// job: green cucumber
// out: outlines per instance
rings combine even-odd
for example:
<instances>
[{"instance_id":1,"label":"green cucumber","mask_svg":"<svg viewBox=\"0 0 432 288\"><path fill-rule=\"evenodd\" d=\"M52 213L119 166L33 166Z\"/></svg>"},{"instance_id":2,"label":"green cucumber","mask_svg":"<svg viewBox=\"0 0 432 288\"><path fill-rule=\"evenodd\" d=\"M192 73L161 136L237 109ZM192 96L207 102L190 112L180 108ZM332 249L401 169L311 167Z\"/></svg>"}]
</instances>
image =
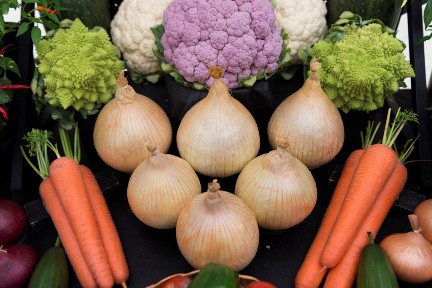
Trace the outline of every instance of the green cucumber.
<instances>
[{"instance_id":1,"label":"green cucumber","mask_svg":"<svg viewBox=\"0 0 432 288\"><path fill-rule=\"evenodd\" d=\"M44 253L42 257L39 261L32 275L29 283L28 288L67 288L69 285L69 281L68 260L64 248L60 244L59 238L57 238L55 246L51 247Z\"/></svg>"},{"instance_id":2,"label":"green cucumber","mask_svg":"<svg viewBox=\"0 0 432 288\"><path fill-rule=\"evenodd\" d=\"M375 243L371 232L368 232L370 243L365 246L362 251L358 269L357 278L357 288L377 288L382 287L391 288L395 288L399 287L396 276L390 263L383 249L379 245Z\"/></svg>"},{"instance_id":3,"label":"green cucumber","mask_svg":"<svg viewBox=\"0 0 432 288\"><path fill-rule=\"evenodd\" d=\"M222 264L209 263L201 269L201 270L193 279L188 288L240 288L240 278L238 272L230 267L226 265Z\"/></svg>"},{"instance_id":4,"label":"green cucumber","mask_svg":"<svg viewBox=\"0 0 432 288\"><path fill-rule=\"evenodd\" d=\"M401 9L395 9L395 0L327 0L326 7L327 5L327 23L329 27L338 20L342 12L346 11L350 11L361 16L363 20L375 19L379 19L386 25L395 30L401 14Z\"/></svg>"}]
</instances>

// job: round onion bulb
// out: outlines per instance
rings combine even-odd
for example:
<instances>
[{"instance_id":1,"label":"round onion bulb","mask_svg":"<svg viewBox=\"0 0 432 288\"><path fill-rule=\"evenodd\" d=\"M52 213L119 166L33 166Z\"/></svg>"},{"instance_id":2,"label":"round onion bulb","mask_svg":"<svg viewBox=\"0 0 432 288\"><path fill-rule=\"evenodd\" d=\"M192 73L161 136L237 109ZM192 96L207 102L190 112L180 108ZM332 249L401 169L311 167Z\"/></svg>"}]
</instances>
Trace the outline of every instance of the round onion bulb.
<instances>
[{"instance_id":1,"label":"round onion bulb","mask_svg":"<svg viewBox=\"0 0 432 288\"><path fill-rule=\"evenodd\" d=\"M94 128L93 137L95 147L97 152L100 157L108 166L125 173L131 173L141 162L150 156L145 143L154 143L162 153L166 153L171 145L172 137L172 128L168 117L162 108L155 102L146 96L136 93L134 89L130 86L122 71L117 81L117 89L114 98L105 105L98 114Z\"/></svg>"},{"instance_id":2,"label":"round onion bulb","mask_svg":"<svg viewBox=\"0 0 432 288\"><path fill-rule=\"evenodd\" d=\"M220 184L215 180L208 184L208 190L195 197L181 212L177 222L176 233L177 243L182 254L188 262L197 269L200 269L209 263L215 263L224 264L231 267L236 270L240 270L247 266L255 256L258 248L259 238L259 228L253 211L239 198L232 193L220 190Z\"/></svg>"},{"instance_id":3,"label":"round onion bulb","mask_svg":"<svg viewBox=\"0 0 432 288\"><path fill-rule=\"evenodd\" d=\"M302 87L279 104L273 113L269 121L267 129L268 137L270 143L273 149L276 149L276 138L282 138L287 139L290 144L288 149L291 154L302 162L310 169L316 168L329 162L337 155L342 147L344 140L344 125L340 114L337 108L321 88L317 72L320 65L314 57L311 62L310 67L311 73L305 83Z\"/></svg>"},{"instance_id":4,"label":"round onion bulb","mask_svg":"<svg viewBox=\"0 0 432 288\"><path fill-rule=\"evenodd\" d=\"M145 224L154 228L162 229L166 229L175 227L181 210L196 196L201 193L201 185L197 175L189 163L177 156L162 153L153 146L149 145L150 157L142 162L133 172L128 182L127 193L128 202L133 213Z\"/></svg>"},{"instance_id":5,"label":"round onion bulb","mask_svg":"<svg viewBox=\"0 0 432 288\"><path fill-rule=\"evenodd\" d=\"M277 139L277 149L257 157L248 163L242 171L237 179L235 187L235 194L245 202L255 213L259 226L266 229L279 230L289 228L303 221L312 211L315 206L317 199L317 188L316 183L309 169L300 161L291 155L287 150L288 145L286 140L281 139Z\"/></svg>"},{"instance_id":6,"label":"round onion bulb","mask_svg":"<svg viewBox=\"0 0 432 288\"><path fill-rule=\"evenodd\" d=\"M206 97L198 102L189 109L181 120L179 126L177 133L176 140L180 156L191 164L195 171L203 175L211 177L227 177L239 173L244 166L258 154L260 143L259 131L256 123L250 112L237 100L231 96L227 87L221 78L223 73L223 69L219 67L210 67L209 74L215 79Z\"/></svg>"}]
</instances>

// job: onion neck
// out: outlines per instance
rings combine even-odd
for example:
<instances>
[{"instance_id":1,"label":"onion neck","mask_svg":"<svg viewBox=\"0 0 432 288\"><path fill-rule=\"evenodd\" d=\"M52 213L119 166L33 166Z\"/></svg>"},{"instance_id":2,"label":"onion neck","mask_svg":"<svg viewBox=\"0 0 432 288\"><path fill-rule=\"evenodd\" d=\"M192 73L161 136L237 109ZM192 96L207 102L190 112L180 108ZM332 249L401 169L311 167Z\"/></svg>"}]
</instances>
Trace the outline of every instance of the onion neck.
<instances>
[{"instance_id":1,"label":"onion neck","mask_svg":"<svg viewBox=\"0 0 432 288\"><path fill-rule=\"evenodd\" d=\"M205 198L205 202L206 206L209 211L216 211L220 206L223 202L220 193L219 194L220 188L220 184L215 181L217 180L213 180L213 182L209 183L208 186L207 194Z\"/></svg>"},{"instance_id":2,"label":"onion neck","mask_svg":"<svg viewBox=\"0 0 432 288\"><path fill-rule=\"evenodd\" d=\"M2 247L5 247L2 245L0 245L0 252L5 253L7 253L7 249Z\"/></svg>"},{"instance_id":3,"label":"onion neck","mask_svg":"<svg viewBox=\"0 0 432 288\"><path fill-rule=\"evenodd\" d=\"M148 147L148 148L150 155L149 160L151 164L155 167L163 166L166 161L166 157L163 156L166 156L153 146Z\"/></svg>"},{"instance_id":4,"label":"onion neck","mask_svg":"<svg viewBox=\"0 0 432 288\"><path fill-rule=\"evenodd\" d=\"M136 93L134 89L129 85L124 85L126 86L118 86L115 95L115 99L121 103L122 104L129 104L133 102L136 98Z\"/></svg>"},{"instance_id":5,"label":"onion neck","mask_svg":"<svg viewBox=\"0 0 432 288\"><path fill-rule=\"evenodd\" d=\"M291 167L293 158L291 154L282 148L278 148L275 150L273 150L268 153L265 157L265 166L269 171L273 173L277 173L286 170L287 167Z\"/></svg>"}]
</instances>

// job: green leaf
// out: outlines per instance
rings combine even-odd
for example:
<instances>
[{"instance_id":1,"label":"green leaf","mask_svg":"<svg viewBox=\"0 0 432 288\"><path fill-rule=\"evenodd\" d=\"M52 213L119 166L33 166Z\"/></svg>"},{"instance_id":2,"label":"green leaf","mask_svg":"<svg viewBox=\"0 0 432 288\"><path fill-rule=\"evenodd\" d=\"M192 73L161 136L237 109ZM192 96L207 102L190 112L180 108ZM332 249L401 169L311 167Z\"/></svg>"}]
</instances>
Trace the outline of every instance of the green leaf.
<instances>
[{"instance_id":1,"label":"green leaf","mask_svg":"<svg viewBox=\"0 0 432 288\"><path fill-rule=\"evenodd\" d=\"M424 21L425 27L427 27L431 24L432 20L432 0L428 0L428 1L425 7L424 12Z\"/></svg>"},{"instance_id":2,"label":"green leaf","mask_svg":"<svg viewBox=\"0 0 432 288\"><path fill-rule=\"evenodd\" d=\"M31 31L31 37L33 44L37 47L40 41L42 36L41 35L41 31L39 27L35 26L34 26Z\"/></svg>"},{"instance_id":3,"label":"green leaf","mask_svg":"<svg viewBox=\"0 0 432 288\"><path fill-rule=\"evenodd\" d=\"M27 31L28 31L29 27L29 23L28 22L24 22L22 23L21 23L17 31L16 36L17 37L23 34Z\"/></svg>"},{"instance_id":4,"label":"green leaf","mask_svg":"<svg viewBox=\"0 0 432 288\"><path fill-rule=\"evenodd\" d=\"M7 68L10 72L11 71L20 77L20 74L18 66L15 62L15 61L11 59L11 60L7 62Z\"/></svg>"},{"instance_id":5,"label":"green leaf","mask_svg":"<svg viewBox=\"0 0 432 288\"><path fill-rule=\"evenodd\" d=\"M50 13L49 15L48 13L48 18L52 21L56 23L60 23L60 21L58 17L56 17L58 16L52 13Z\"/></svg>"},{"instance_id":6,"label":"green leaf","mask_svg":"<svg viewBox=\"0 0 432 288\"><path fill-rule=\"evenodd\" d=\"M11 97L3 90L0 90L0 104L4 104L9 102L11 101Z\"/></svg>"}]
</instances>

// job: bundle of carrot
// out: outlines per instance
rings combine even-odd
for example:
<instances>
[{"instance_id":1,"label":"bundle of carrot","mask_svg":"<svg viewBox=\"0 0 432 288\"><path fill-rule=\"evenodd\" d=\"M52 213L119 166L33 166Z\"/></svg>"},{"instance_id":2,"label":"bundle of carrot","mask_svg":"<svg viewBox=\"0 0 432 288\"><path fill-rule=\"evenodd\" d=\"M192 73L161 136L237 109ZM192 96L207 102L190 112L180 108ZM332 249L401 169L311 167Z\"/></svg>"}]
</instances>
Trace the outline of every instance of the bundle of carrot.
<instances>
[{"instance_id":1,"label":"bundle of carrot","mask_svg":"<svg viewBox=\"0 0 432 288\"><path fill-rule=\"evenodd\" d=\"M51 142L52 133L45 130L34 129L26 134L23 139L28 142L27 146L30 155L27 155L23 147L20 147L25 159L30 165L43 179L39 187L39 193L59 235L70 262L79 281L83 287L112 287L115 283L127 288L126 283L129 276L129 271L118 233L101 190L92 171L84 165L79 164L80 157L79 138L78 128L75 129L73 149L66 130L60 129L60 135L64 156L60 155L59 148ZM36 156L37 166L32 163L29 156ZM49 151L52 151L56 159L50 162Z\"/></svg>"},{"instance_id":2,"label":"bundle of carrot","mask_svg":"<svg viewBox=\"0 0 432 288\"><path fill-rule=\"evenodd\" d=\"M362 249L368 242L367 231L376 235L393 204L406 184L407 176L407 171L403 163L412 151L414 142L411 138L400 155L395 148L395 141L405 125L409 120L418 123L416 114L410 111L402 112L398 109L390 126L391 109L389 109L384 129L382 141L375 143L373 142L379 126L369 125L366 131L366 137L362 139L362 148L351 152L345 163L340 177L317 233L295 278L295 288L306 288L319 287L325 276L324 287L352 287L355 279Z\"/></svg>"}]
</instances>

